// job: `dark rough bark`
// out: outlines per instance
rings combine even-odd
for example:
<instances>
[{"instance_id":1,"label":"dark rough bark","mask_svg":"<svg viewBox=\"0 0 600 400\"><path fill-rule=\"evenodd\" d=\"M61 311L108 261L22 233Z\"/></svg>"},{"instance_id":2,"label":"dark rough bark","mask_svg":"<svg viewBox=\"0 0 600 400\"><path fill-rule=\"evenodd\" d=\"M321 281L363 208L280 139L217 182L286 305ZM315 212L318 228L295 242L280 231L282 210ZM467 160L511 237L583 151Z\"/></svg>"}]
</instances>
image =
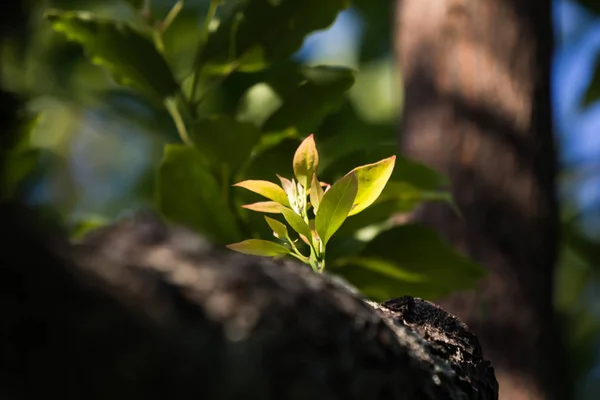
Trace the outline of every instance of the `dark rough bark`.
<instances>
[{"instance_id":1,"label":"dark rough bark","mask_svg":"<svg viewBox=\"0 0 600 400\"><path fill-rule=\"evenodd\" d=\"M490 275L482 284L479 291L459 294L441 302L442 306L465 321L479 338L486 353L494 364L500 385L500 399L570 399L566 387L562 349L553 308L553 271L557 250L558 214L555 192L555 158L550 111L550 70L552 50L551 2L532 0L398 0L396 30L398 60L405 82L405 108L400 131L404 153L447 174L451 178L453 194L465 218L461 221L447 206L429 205L421 209L413 218L438 229L459 248L489 268Z\"/></svg>"},{"instance_id":2,"label":"dark rough bark","mask_svg":"<svg viewBox=\"0 0 600 400\"><path fill-rule=\"evenodd\" d=\"M41 244L15 210L3 205L2 211L7 217L0 228L5 237L0 259L0 399L58 398L65 399L338 399L424 399L497 399L497 385L491 365L484 360L477 340L460 321L430 303L411 298L395 299L383 305L365 302L345 286L295 263L283 263L221 251L184 229L167 226L149 215L136 216L95 232L73 247L56 239L50 248Z\"/></svg>"}]
</instances>

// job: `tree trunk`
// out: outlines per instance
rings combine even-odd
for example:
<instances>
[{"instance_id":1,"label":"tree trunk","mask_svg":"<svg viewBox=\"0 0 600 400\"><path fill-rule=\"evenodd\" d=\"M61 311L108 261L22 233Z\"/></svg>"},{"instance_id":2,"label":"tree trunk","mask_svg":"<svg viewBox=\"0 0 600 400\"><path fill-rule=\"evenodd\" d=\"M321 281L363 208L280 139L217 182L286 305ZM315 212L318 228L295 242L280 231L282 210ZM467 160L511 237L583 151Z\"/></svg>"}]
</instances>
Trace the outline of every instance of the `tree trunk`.
<instances>
[{"instance_id":1,"label":"tree trunk","mask_svg":"<svg viewBox=\"0 0 600 400\"><path fill-rule=\"evenodd\" d=\"M466 322L480 338L484 352L494 363L500 386L500 399L570 399L564 368L562 348L553 307L553 268L556 261L559 223L555 186L556 163L551 122L550 95L550 69L553 41L550 0L397 0L396 51L405 83L405 107L400 132L404 153L448 175L456 201L463 214L462 221L447 206L427 205L418 211L413 218L438 229L458 248L486 266L490 272L477 291L459 294L444 300L441 304Z\"/></svg>"}]
</instances>

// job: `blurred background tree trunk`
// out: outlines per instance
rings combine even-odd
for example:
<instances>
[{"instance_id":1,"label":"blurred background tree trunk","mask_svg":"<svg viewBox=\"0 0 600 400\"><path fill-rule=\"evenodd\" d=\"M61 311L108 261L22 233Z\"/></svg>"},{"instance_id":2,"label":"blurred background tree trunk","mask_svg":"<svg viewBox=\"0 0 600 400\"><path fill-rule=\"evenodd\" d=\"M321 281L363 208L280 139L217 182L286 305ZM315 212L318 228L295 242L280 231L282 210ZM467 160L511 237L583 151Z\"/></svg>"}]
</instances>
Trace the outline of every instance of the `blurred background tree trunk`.
<instances>
[{"instance_id":1,"label":"blurred background tree trunk","mask_svg":"<svg viewBox=\"0 0 600 400\"><path fill-rule=\"evenodd\" d=\"M518 0L397 0L396 51L405 86L405 104L400 133L404 153L449 175L456 202L463 214L462 221L446 206L428 205L415 214L414 218L438 229L458 248L486 266L490 272L477 292L460 293L442 301L442 306L462 318L480 338L486 357L492 360L500 383L500 400L539 399L567 399L573 397L569 393L558 323L553 307L553 272L558 250L559 215L555 191L556 162L552 128L550 78L553 37L550 1Z\"/></svg>"}]
</instances>

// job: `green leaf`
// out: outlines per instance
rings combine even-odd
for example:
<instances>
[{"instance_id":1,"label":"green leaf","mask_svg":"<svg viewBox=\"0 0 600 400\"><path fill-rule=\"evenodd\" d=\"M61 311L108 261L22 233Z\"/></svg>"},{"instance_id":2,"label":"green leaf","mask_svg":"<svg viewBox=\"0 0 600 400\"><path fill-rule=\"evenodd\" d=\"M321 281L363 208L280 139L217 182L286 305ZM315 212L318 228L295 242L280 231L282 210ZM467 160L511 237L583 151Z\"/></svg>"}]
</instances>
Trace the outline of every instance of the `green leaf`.
<instances>
[{"instance_id":1,"label":"green leaf","mask_svg":"<svg viewBox=\"0 0 600 400\"><path fill-rule=\"evenodd\" d=\"M325 247L331 237L340 227L347 217L352 207L358 191L358 181L355 173L350 173L334 183L328 191L324 193L315 221L315 228Z\"/></svg>"},{"instance_id":2,"label":"green leaf","mask_svg":"<svg viewBox=\"0 0 600 400\"><path fill-rule=\"evenodd\" d=\"M583 103L584 106L587 106L596 101L600 99L600 55L596 60L594 73L590 84L584 96Z\"/></svg>"},{"instance_id":3,"label":"green leaf","mask_svg":"<svg viewBox=\"0 0 600 400\"><path fill-rule=\"evenodd\" d=\"M212 165L227 168L230 174L234 173L237 169L249 159L253 147L259 142L260 132L253 124L239 122L228 116L222 115L213 117L205 118L196 123L191 134L191 138L198 148L206 157Z\"/></svg>"},{"instance_id":4,"label":"green leaf","mask_svg":"<svg viewBox=\"0 0 600 400\"><path fill-rule=\"evenodd\" d=\"M585 7L591 12L595 13L596 14L600 14L600 3L596 0L578 0L579 3Z\"/></svg>"},{"instance_id":5,"label":"green leaf","mask_svg":"<svg viewBox=\"0 0 600 400\"><path fill-rule=\"evenodd\" d=\"M311 180L318 167L319 157L313 134L311 134L303 140L295 153L293 160L293 166L295 175L298 181L305 189L310 187Z\"/></svg>"},{"instance_id":6,"label":"green leaf","mask_svg":"<svg viewBox=\"0 0 600 400\"><path fill-rule=\"evenodd\" d=\"M434 230L418 225L407 224L395 227L381 233L368 243L358 256L340 260L336 263L329 264L331 270L343 276L360 289L364 294L379 300L388 299L403 294L431 299L447 295L455 291L473 288L480 277L484 276L484 270L477 264L454 251Z\"/></svg>"},{"instance_id":7,"label":"green leaf","mask_svg":"<svg viewBox=\"0 0 600 400\"><path fill-rule=\"evenodd\" d=\"M289 208L280 206L280 210L283 215L285 219L288 223L297 233L302 235L309 239L312 237L311 230L308 224L303 220L301 216Z\"/></svg>"},{"instance_id":8,"label":"green leaf","mask_svg":"<svg viewBox=\"0 0 600 400\"><path fill-rule=\"evenodd\" d=\"M313 174L313 176L309 196L310 194L310 201L314 210L315 216L318 211L318 209L324 195L324 191L316 177L316 174Z\"/></svg>"},{"instance_id":9,"label":"green leaf","mask_svg":"<svg viewBox=\"0 0 600 400\"><path fill-rule=\"evenodd\" d=\"M377 160L389 156L389 154L396 154L396 158L394 170L391 179L406 182L420 189L433 191L450 185L449 179L444 175L424 164L397 154L398 148L394 140L394 143L379 146L371 152L371 158Z\"/></svg>"},{"instance_id":10,"label":"green leaf","mask_svg":"<svg viewBox=\"0 0 600 400\"><path fill-rule=\"evenodd\" d=\"M353 207L349 214L350 216L357 214L375 202L383 190L391 175L394 167L396 156L393 156L375 163L358 167L350 172L356 175L358 182L358 189Z\"/></svg>"},{"instance_id":11,"label":"green leaf","mask_svg":"<svg viewBox=\"0 0 600 400\"><path fill-rule=\"evenodd\" d=\"M300 48L306 35L314 31L326 28L333 23L339 12L349 6L349 0L276 0L247 0L236 4L230 12L221 20L218 28L209 37L202 54L202 60L213 72L230 72L236 60L240 71L255 71L263 68L273 61L288 58Z\"/></svg>"},{"instance_id":12,"label":"green leaf","mask_svg":"<svg viewBox=\"0 0 600 400\"><path fill-rule=\"evenodd\" d=\"M268 213L281 213L281 204L277 202L271 201L266 201L262 202L256 202L251 204L243 205L242 207L250 210L259 212Z\"/></svg>"},{"instance_id":13,"label":"green leaf","mask_svg":"<svg viewBox=\"0 0 600 400\"><path fill-rule=\"evenodd\" d=\"M40 114L36 114L23 120L16 130L2 140L0 144L0 200L4 200L17 196L22 186L35 172L41 153L39 148L32 146L31 138L38 125L40 118Z\"/></svg>"},{"instance_id":14,"label":"green leaf","mask_svg":"<svg viewBox=\"0 0 600 400\"><path fill-rule=\"evenodd\" d=\"M235 251L246 254L260 256L278 256L290 254L290 251L285 247L277 243L269 241L257 239L250 239L240 242L227 245L228 248Z\"/></svg>"},{"instance_id":15,"label":"green leaf","mask_svg":"<svg viewBox=\"0 0 600 400\"><path fill-rule=\"evenodd\" d=\"M144 0L124 0L128 3L135 9L137 10L141 9L144 3Z\"/></svg>"},{"instance_id":16,"label":"green leaf","mask_svg":"<svg viewBox=\"0 0 600 400\"><path fill-rule=\"evenodd\" d=\"M284 239L288 237L288 231L286 226L282 223L281 222L271 218L265 216L265 219L269 226L273 231L276 237L280 239Z\"/></svg>"},{"instance_id":17,"label":"green leaf","mask_svg":"<svg viewBox=\"0 0 600 400\"><path fill-rule=\"evenodd\" d=\"M221 243L229 243L239 239L240 234L234 215L221 196L221 189L214 178L208 171L207 166L203 161L202 155L195 148L177 144L168 144L165 148L162 162L158 170L156 199L158 208L165 217L202 233L211 239Z\"/></svg>"},{"instance_id":18,"label":"green leaf","mask_svg":"<svg viewBox=\"0 0 600 400\"><path fill-rule=\"evenodd\" d=\"M407 213L413 211L416 206L425 201L434 201L445 202L453 206L453 200L451 194L446 191L432 191L424 190L402 181L390 180L378 198L376 203L385 202L389 200L395 200L396 206L395 212Z\"/></svg>"},{"instance_id":19,"label":"green leaf","mask_svg":"<svg viewBox=\"0 0 600 400\"><path fill-rule=\"evenodd\" d=\"M273 183L268 181L258 180L247 180L235 184L232 186L241 187L261 195L271 200L284 205L289 205L288 199L286 194L283 189L279 186Z\"/></svg>"},{"instance_id":20,"label":"green leaf","mask_svg":"<svg viewBox=\"0 0 600 400\"><path fill-rule=\"evenodd\" d=\"M274 146L266 149L256 156L253 157L246 169L245 176L252 177L255 179L270 180L275 170L280 176L293 176L293 169L291 161L300 141L294 138L286 138Z\"/></svg>"},{"instance_id":21,"label":"green leaf","mask_svg":"<svg viewBox=\"0 0 600 400\"><path fill-rule=\"evenodd\" d=\"M293 127L299 132L309 132L315 130L326 116L338 109L346 98L345 94L353 86L355 79L355 72L347 68L328 66L300 67L295 66L291 67L284 67L273 70L266 82L275 92L281 101L281 105L269 116L262 126L262 130L267 132L276 131Z\"/></svg>"},{"instance_id":22,"label":"green leaf","mask_svg":"<svg viewBox=\"0 0 600 400\"><path fill-rule=\"evenodd\" d=\"M90 232L101 227L109 224L111 222L106 217L98 215L90 215L86 219L77 221L70 227L70 238L74 240L80 239Z\"/></svg>"},{"instance_id":23,"label":"green leaf","mask_svg":"<svg viewBox=\"0 0 600 400\"><path fill-rule=\"evenodd\" d=\"M175 93L179 86L175 81L165 60L157 51L152 42L131 27L124 23L115 21L102 19L88 12L64 11L53 10L46 13L46 17L50 20L55 31L64 33L68 39L80 43L87 51L93 63L102 66L108 70L120 85L132 87L161 99L165 98Z\"/></svg>"}]
</instances>

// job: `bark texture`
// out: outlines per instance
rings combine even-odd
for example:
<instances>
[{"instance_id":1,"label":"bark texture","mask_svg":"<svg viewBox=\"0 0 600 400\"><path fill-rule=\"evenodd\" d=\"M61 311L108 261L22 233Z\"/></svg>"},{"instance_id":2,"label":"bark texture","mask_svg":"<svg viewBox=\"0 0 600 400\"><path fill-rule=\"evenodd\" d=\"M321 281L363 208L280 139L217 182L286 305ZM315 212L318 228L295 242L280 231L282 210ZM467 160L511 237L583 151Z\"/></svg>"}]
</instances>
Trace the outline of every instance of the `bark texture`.
<instances>
[{"instance_id":1,"label":"bark texture","mask_svg":"<svg viewBox=\"0 0 600 400\"><path fill-rule=\"evenodd\" d=\"M558 213L555 195L555 158L550 107L550 69L553 43L550 0L398 0L396 15L396 53L405 84L405 105L400 132L404 153L446 174L452 182L452 191L465 219L459 220L449 208L441 205L427 205L414 215L415 219L439 230L460 249L489 268L490 274L477 292L462 293L440 302L444 307L464 320L478 336L486 353L494 364L500 385L500 398L504 400L535 399L565 399L570 397L566 388L562 350L553 309L553 269L557 254Z\"/></svg>"},{"instance_id":2,"label":"bark texture","mask_svg":"<svg viewBox=\"0 0 600 400\"><path fill-rule=\"evenodd\" d=\"M140 215L96 231L74 246L57 240L49 246L36 237L14 209L1 206L8 218L0 228L9 239L0 255L0 398L14 400L51 397L65 399L261 399L340 399L422 400L497 399L497 384L492 367L483 357L478 342L462 322L430 303L414 298L396 299L382 305L364 301L343 284L295 263L283 263L221 251L184 229L168 226L150 215Z\"/></svg>"}]
</instances>

